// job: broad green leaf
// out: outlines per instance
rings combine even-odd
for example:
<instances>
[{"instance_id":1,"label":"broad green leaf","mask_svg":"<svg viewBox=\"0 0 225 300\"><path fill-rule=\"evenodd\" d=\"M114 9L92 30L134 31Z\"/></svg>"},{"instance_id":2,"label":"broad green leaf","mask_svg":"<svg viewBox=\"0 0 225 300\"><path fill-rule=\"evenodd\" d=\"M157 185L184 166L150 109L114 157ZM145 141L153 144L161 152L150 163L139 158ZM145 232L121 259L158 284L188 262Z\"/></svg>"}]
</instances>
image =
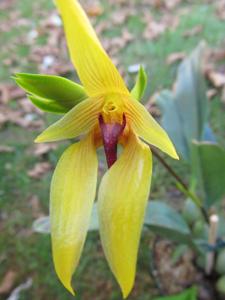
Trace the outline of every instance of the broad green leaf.
<instances>
[{"instance_id":1,"label":"broad green leaf","mask_svg":"<svg viewBox=\"0 0 225 300\"><path fill-rule=\"evenodd\" d=\"M225 186L224 182L225 174L225 150L218 145L218 144L206 142L198 142L194 141L192 145L193 161L192 165L193 165L195 176L199 179L198 182L200 186L205 206L209 207L219 200L222 200L222 198L225 194Z\"/></svg>"},{"instance_id":2,"label":"broad green leaf","mask_svg":"<svg viewBox=\"0 0 225 300\"><path fill-rule=\"evenodd\" d=\"M198 47L194 50L188 58L183 61L179 67L178 71L178 75L176 85L176 92L175 96L182 123L183 123L183 128L186 136L189 141L193 139L202 140L205 124L208 114L208 100L206 94L206 85L204 77L202 71L202 61L205 47L205 43L200 43Z\"/></svg>"},{"instance_id":3,"label":"broad green leaf","mask_svg":"<svg viewBox=\"0 0 225 300\"><path fill-rule=\"evenodd\" d=\"M184 219L181 215L168 205L161 201L153 201L148 204L144 222L147 227L155 233L162 236L179 242L190 243L191 241L191 234L188 226Z\"/></svg>"},{"instance_id":4,"label":"broad green leaf","mask_svg":"<svg viewBox=\"0 0 225 300\"><path fill-rule=\"evenodd\" d=\"M225 215L223 211L221 211L221 213L219 215L219 223L218 232L218 236L221 237L224 241L225 239Z\"/></svg>"},{"instance_id":5,"label":"broad green leaf","mask_svg":"<svg viewBox=\"0 0 225 300\"><path fill-rule=\"evenodd\" d=\"M144 94L146 88L147 82L147 75L143 67L141 66L140 66L136 82L132 90L131 89L131 94L133 98L139 101L141 100Z\"/></svg>"},{"instance_id":6,"label":"broad green leaf","mask_svg":"<svg viewBox=\"0 0 225 300\"><path fill-rule=\"evenodd\" d=\"M164 296L155 298L152 300L197 300L197 289L196 287L192 287L187 289L181 293L175 295L169 296Z\"/></svg>"},{"instance_id":7,"label":"broad green leaf","mask_svg":"<svg viewBox=\"0 0 225 300\"><path fill-rule=\"evenodd\" d=\"M187 223L188 224L191 226L198 220L201 220L202 218L201 209L200 211L199 205L198 205L192 201L194 200L188 197L185 201L183 207L182 211L182 215Z\"/></svg>"},{"instance_id":8,"label":"broad green leaf","mask_svg":"<svg viewBox=\"0 0 225 300\"><path fill-rule=\"evenodd\" d=\"M203 134L203 139L201 140L211 142L213 143L216 143L216 138L213 132L211 127L210 127L208 123L206 123L205 126Z\"/></svg>"},{"instance_id":9,"label":"broad green leaf","mask_svg":"<svg viewBox=\"0 0 225 300\"><path fill-rule=\"evenodd\" d=\"M62 77L50 75L31 74L25 73L17 73L14 78L17 84L22 88L29 94L32 95L32 102L40 108L44 110L59 113L64 113L68 111L77 104L86 98L87 98L84 89L81 85L74 83L74 82Z\"/></svg>"},{"instance_id":10,"label":"broad green leaf","mask_svg":"<svg viewBox=\"0 0 225 300\"><path fill-rule=\"evenodd\" d=\"M155 233L164 237L169 238L175 241L187 243L191 242L190 231L186 223L180 214L166 204L160 201L153 201L148 204L146 212L144 224L151 230ZM49 223L48 217L44 217L38 219L33 223L33 227L34 231L39 232L46 233L50 232ZM97 213L97 207L95 202L93 209L89 227L89 231L94 231L99 229L99 225Z\"/></svg>"},{"instance_id":11,"label":"broad green leaf","mask_svg":"<svg viewBox=\"0 0 225 300\"><path fill-rule=\"evenodd\" d=\"M206 136L205 129L208 128L206 124L208 113L208 100L206 94L206 86L204 77L202 71L202 59L205 47L205 43L201 43L180 65L178 69L176 84L176 88L174 93L166 91L161 92L157 100L163 112L162 120L162 124L175 144L178 151L185 160L190 160L190 154L191 142L194 138L199 141L203 140Z\"/></svg>"},{"instance_id":12,"label":"broad green leaf","mask_svg":"<svg viewBox=\"0 0 225 300\"><path fill-rule=\"evenodd\" d=\"M218 292L222 295L225 295L225 275L221 276L217 281L216 284L216 288Z\"/></svg>"},{"instance_id":13,"label":"broad green leaf","mask_svg":"<svg viewBox=\"0 0 225 300\"><path fill-rule=\"evenodd\" d=\"M161 108L162 114L161 124L166 130L175 145L176 149L181 156L186 159L188 159L189 154L189 150L187 138L186 138L184 130L182 126L182 122L180 117L180 113L177 104L177 100L176 102L172 92L168 90L164 90L159 94L157 98L157 102Z\"/></svg>"},{"instance_id":14,"label":"broad green leaf","mask_svg":"<svg viewBox=\"0 0 225 300\"><path fill-rule=\"evenodd\" d=\"M44 216L40 217L33 222L32 227L33 231L39 233L49 234L50 232L50 220L49 216Z\"/></svg>"},{"instance_id":15,"label":"broad green leaf","mask_svg":"<svg viewBox=\"0 0 225 300\"><path fill-rule=\"evenodd\" d=\"M50 233L50 220L49 216L45 216L37 219L33 222L32 227L33 231L39 233ZM97 210L97 206L95 203L93 206L91 218L88 231L95 231L99 229L98 217Z\"/></svg>"},{"instance_id":16,"label":"broad green leaf","mask_svg":"<svg viewBox=\"0 0 225 300\"><path fill-rule=\"evenodd\" d=\"M199 255L204 257L207 252L208 238L207 239L199 238L194 238L192 241L192 245L193 245L195 250Z\"/></svg>"}]
</instances>

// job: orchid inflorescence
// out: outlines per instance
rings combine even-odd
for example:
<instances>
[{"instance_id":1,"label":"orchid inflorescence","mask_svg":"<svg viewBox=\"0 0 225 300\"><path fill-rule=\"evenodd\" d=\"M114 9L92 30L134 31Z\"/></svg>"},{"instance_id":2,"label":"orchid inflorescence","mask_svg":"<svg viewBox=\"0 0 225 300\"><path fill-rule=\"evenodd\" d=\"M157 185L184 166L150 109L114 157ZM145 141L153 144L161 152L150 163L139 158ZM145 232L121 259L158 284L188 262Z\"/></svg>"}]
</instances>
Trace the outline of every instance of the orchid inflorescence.
<instances>
[{"instance_id":1,"label":"orchid inflorescence","mask_svg":"<svg viewBox=\"0 0 225 300\"><path fill-rule=\"evenodd\" d=\"M79 98L75 106L70 107L72 102L67 102L69 109L61 119L52 125L37 137L36 142L50 142L80 137L80 141L70 145L63 154L58 163L52 178L50 196L50 212L53 259L57 275L65 287L74 295L71 279L79 261L87 233L91 214L96 192L98 163L96 149L103 146L109 168L101 180L97 200L100 235L105 255L111 269L121 288L124 298L129 294L133 286L134 282L138 249L145 211L149 194L152 169L152 156L149 144L153 145L177 160L179 158L167 134L152 117L141 103L134 97L135 93L130 93L116 68L102 47L85 13L77 0L55 0L56 4L62 17L70 55L83 87L76 84L71 85L63 79L65 88L64 92L72 96L67 96L72 101L74 89L74 96ZM38 106L44 106L46 111L49 103L54 104L56 112L64 112L60 105L60 96L55 91L51 91L52 100L48 102L43 95L31 96L39 93L35 90L35 86L28 90L32 102ZM23 88L32 76L24 74L17 74L16 81ZM123 149L121 155L117 158L117 147L118 143ZM49 84L56 79L50 76ZM44 83L48 87L48 80ZM59 98L58 103L54 98Z\"/></svg>"}]
</instances>

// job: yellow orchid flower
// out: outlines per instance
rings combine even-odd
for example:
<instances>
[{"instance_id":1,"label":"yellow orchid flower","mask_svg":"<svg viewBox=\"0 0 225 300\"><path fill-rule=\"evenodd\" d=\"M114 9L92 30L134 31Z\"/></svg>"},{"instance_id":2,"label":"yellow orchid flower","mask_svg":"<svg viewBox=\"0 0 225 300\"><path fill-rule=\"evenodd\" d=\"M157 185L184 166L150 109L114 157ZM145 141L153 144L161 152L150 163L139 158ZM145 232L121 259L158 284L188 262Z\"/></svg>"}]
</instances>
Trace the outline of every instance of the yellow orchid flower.
<instances>
[{"instance_id":1,"label":"yellow orchid flower","mask_svg":"<svg viewBox=\"0 0 225 300\"><path fill-rule=\"evenodd\" d=\"M134 282L138 249L144 215L149 193L152 168L152 155L148 143L157 147L172 157L178 159L175 149L167 134L150 115L143 105L132 97L118 71L102 47L85 13L77 0L55 0L57 6L63 20L70 55L88 98L74 107L60 120L48 128L36 138L36 142L49 142L73 138L81 136L80 141L69 147L64 153L58 163L52 179L50 197L50 210L53 259L57 275L65 287L74 295L71 279L79 261L86 236L96 191L97 177L97 160L96 149L103 144L109 169L103 177L98 192L98 213L101 239L107 261L121 288L124 299L128 295L133 286ZM117 159L117 144L121 144L123 148L122 155Z\"/></svg>"}]
</instances>

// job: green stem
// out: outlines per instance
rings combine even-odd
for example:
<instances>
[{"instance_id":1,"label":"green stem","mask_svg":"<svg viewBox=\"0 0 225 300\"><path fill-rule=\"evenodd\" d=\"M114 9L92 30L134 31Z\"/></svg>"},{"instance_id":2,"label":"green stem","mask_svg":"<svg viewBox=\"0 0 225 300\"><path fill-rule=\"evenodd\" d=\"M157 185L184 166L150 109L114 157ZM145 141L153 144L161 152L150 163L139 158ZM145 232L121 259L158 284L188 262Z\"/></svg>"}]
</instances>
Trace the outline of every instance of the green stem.
<instances>
[{"instance_id":1,"label":"green stem","mask_svg":"<svg viewBox=\"0 0 225 300\"><path fill-rule=\"evenodd\" d=\"M199 207L206 222L209 223L209 218L207 212L201 203L202 203L201 199L195 194L190 191L187 185L181 178L174 170L171 166L167 164L167 163L164 159L157 151L157 150L151 147L151 150L153 154L159 161L167 170L176 180L178 189L183 192L186 196L190 197L197 206Z\"/></svg>"}]
</instances>

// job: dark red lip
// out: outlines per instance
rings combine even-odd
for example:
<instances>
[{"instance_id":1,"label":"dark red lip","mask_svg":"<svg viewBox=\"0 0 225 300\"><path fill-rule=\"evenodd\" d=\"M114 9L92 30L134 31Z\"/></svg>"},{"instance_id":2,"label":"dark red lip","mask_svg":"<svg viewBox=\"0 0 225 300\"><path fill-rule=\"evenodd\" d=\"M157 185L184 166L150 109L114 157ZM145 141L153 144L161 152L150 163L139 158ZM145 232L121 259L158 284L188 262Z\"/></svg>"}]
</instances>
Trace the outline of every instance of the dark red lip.
<instances>
[{"instance_id":1,"label":"dark red lip","mask_svg":"<svg viewBox=\"0 0 225 300\"><path fill-rule=\"evenodd\" d=\"M124 129L126 125L126 119L124 114L123 117L123 122L122 124L116 123L105 123L103 118L101 114L99 117L99 123L101 131L103 142L104 149L106 157L107 164L109 169L113 164L114 164L117 159L117 148L118 140Z\"/></svg>"}]
</instances>

